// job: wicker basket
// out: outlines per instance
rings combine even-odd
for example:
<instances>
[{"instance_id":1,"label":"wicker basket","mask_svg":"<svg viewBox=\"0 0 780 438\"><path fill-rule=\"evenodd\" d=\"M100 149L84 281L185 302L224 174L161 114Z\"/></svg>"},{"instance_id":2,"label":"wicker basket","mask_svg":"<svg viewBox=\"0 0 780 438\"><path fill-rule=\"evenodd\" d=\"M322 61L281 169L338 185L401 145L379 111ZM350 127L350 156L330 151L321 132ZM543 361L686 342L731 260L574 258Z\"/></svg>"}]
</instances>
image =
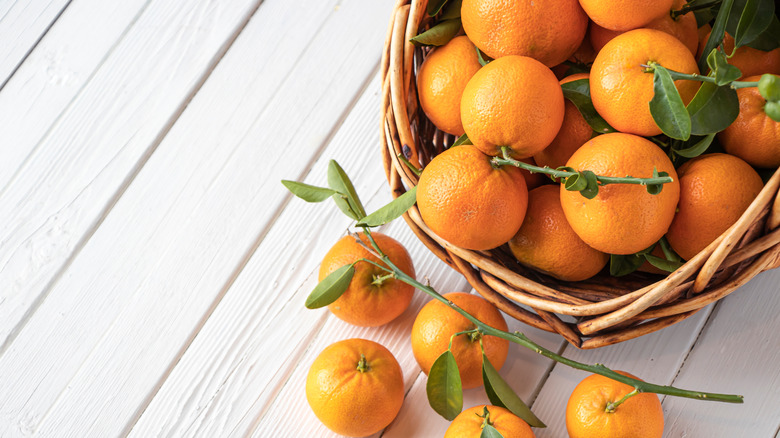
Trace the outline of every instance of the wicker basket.
<instances>
[{"instance_id":1,"label":"wicker basket","mask_svg":"<svg viewBox=\"0 0 780 438\"><path fill-rule=\"evenodd\" d=\"M434 234L424 223L415 205L403 216L415 234L433 253L462 274L479 293L509 315L529 325L559 334L578 348L589 349L617 343L659 330L689 317L703 307L728 295L759 273L780 265L780 169L771 178L740 220L703 251L665 278L656 275L637 273L617 279L603 273L583 282L563 282L521 266L504 246L490 251L471 251L453 245ZM436 129L419 108L415 85L415 73L429 49L415 47L408 40L430 25L425 0L398 0L391 19L381 63L382 85L382 152L384 168L395 198L416 184L418 179L398 157L402 152L423 166L454 141L454 137Z\"/></svg>"}]
</instances>

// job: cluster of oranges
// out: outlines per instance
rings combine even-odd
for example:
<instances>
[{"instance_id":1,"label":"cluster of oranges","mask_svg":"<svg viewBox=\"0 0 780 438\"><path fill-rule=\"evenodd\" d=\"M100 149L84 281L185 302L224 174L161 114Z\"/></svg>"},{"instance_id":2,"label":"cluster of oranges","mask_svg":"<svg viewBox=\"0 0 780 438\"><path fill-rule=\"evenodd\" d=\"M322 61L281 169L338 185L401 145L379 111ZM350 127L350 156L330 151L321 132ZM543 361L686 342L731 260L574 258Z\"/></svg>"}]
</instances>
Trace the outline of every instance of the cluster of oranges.
<instances>
[{"instance_id":1,"label":"cluster of oranges","mask_svg":"<svg viewBox=\"0 0 780 438\"><path fill-rule=\"evenodd\" d=\"M711 31L709 23L700 27L684 0L560 0L541 2L485 0L463 0L460 13L464 34L429 52L417 73L417 92L422 110L435 126L446 133L467 137L469 142L445 150L424 167L417 187L417 202L422 218L434 233L456 246L473 250L489 250L505 244L522 264L562 280L581 281L601 272L612 256L650 252L664 238L677 261L692 258L736 222L764 185L755 168L771 169L780 166L780 123L767 115L767 101L754 86L737 89L740 109L737 119L718 135L711 149L722 148L722 152L710 152L687 161L675 155L648 107L655 91L651 64L689 75L701 73L697 63ZM615 184L600 187L592 200L547 178L510 166L496 165L496 155L554 169L564 167L601 176L649 178L662 172L673 179L654 195L641 185ZM742 72L741 81L757 81L762 74L780 75L780 48L765 52L742 45L728 60ZM609 133L596 132L577 106L563 96L562 83L587 80L593 108L611 128ZM694 98L702 82L676 79L675 85L685 105ZM726 34L722 50L731 55L735 39Z\"/></svg>"}]
</instances>

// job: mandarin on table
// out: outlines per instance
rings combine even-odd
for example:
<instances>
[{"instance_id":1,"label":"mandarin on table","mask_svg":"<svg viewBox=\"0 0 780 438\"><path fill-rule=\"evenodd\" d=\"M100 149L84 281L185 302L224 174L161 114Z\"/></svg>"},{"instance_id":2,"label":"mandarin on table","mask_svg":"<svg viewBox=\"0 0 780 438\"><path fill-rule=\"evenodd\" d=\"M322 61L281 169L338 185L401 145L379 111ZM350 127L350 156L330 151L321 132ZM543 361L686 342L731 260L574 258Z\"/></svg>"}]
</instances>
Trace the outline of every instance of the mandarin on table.
<instances>
[{"instance_id":1,"label":"mandarin on table","mask_svg":"<svg viewBox=\"0 0 780 438\"><path fill-rule=\"evenodd\" d=\"M404 312L409 305L413 296L414 287L394 278L382 278L387 274L384 270L359 259L367 259L380 264L380 260L359 243L354 236L343 236L326 254L319 269L319 281L323 280L326 276L341 267L355 262L355 272L347 290L335 301L328 306L333 314L344 321L357 326L378 326L388 323ZM377 244L388 256L392 263L414 278L415 272L410 255L397 240L375 231L372 235ZM364 233L359 233L360 240L370 248L370 242Z\"/></svg>"},{"instance_id":2,"label":"mandarin on table","mask_svg":"<svg viewBox=\"0 0 780 438\"><path fill-rule=\"evenodd\" d=\"M559 187L552 185L548 185L529 191L528 212L521 228L509 243L510 250L520 263L565 281L581 281L596 275L605 266L609 259L608 255L592 248L579 238L567 221L561 206Z\"/></svg>"},{"instance_id":3,"label":"mandarin on table","mask_svg":"<svg viewBox=\"0 0 780 438\"><path fill-rule=\"evenodd\" d=\"M470 79L481 67L477 55L476 48L466 36L458 36L443 46L434 49L426 58L422 64L417 75L417 87L420 104L427 117L442 131L459 136L464 133L460 115L460 103L463 90Z\"/></svg>"},{"instance_id":4,"label":"mandarin on table","mask_svg":"<svg viewBox=\"0 0 780 438\"><path fill-rule=\"evenodd\" d=\"M445 433L444 438L480 438L485 424L491 424L504 438L534 438L535 436L531 428L525 421L511 413L509 410L501 407L480 405L462 411L452 422Z\"/></svg>"},{"instance_id":5,"label":"mandarin on table","mask_svg":"<svg viewBox=\"0 0 780 438\"><path fill-rule=\"evenodd\" d=\"M652 393L640 393L630 397L611 412L607 412L607 405L618 401L635 388L600 375L593 374L581 381L571 394L566 407L566 425L570 438L661 438L663 434L664 424L662 407L657 395ZM620 374L634 378L636 377L626 372L616 371Z\"/></svg>"},{"instance_id":6,"label":"mandarin on table","mask_svg":"<svg viewBox=\"0 0 780 438\"><path fill-rule=\"evenodd\" d=\"M677 169L680 185L680 199L677 211L666 236L673 250L685 260L689 260L707 246L736 222L762 189L763 183L757 172L748 164L736 156L718 153L701 155L685 163Z\"/></svg>"},{"instance_id":7,"label":"mandarin on table","mask_svg":"<svg viewBox=\"0 0 780 438\"><path fill-rule=\"evenodd\" d=\"M590 246L600 251L612 254L632 254L650 247L664 235L672 221L679 198L679 183L675 169L664 151L649 140L631 134L611 133L594 137L575 152L566 165L577 170L589 170L598 175L618 177L631 176L645 178L651 177L654 167L659 172L667 172L673 181L664 185L660 194L651 195L644 186L629 184L612 184L600 187L597 195L592 199L586 199L580 192L566 190L562 184L560 188L561 204L566 218L577 235Z\"/></svg>"},{"instance_id":8,"label":"mandarin on table","mask_svg":"<svg viewBox=\"0 0 780 438\"><path fill-rule=\"evenodd\" d=\"M765 111L766 101L756 87L738 88L737 93L739 101L739 113L735 121L728 127L717 135L727 153L737 156L753 166L761 168L775 168L780 166L780 123L770 118ZM754 76L743 79L747 81L758 81L761 77Z\"/></svg>"},{"instance_id":9,"label":"mandarin on table","mask_svg":"<svg viewBox=\"0 0 780 438\"><path fill-rule=\"evenodd\" d=\"M509 55L519 55L531 57L550 67L557 65L569 58L579 47L586 33L588 19L577 0L550 0L534 2L524 1L482 0L463 0L461 12L461 17L464 30L469 37L484 53L493 58L498 58Z\"/></svg>"},{"instance_id":10,"label":"mandarin on table","mask_svg":"<svg viewBox=\"0 0 780 438\"><path fill-rule=\"evenodd\" d=\"M590 19L600 26L612 30L627 30L640 28L667 13L672 9L673 0L580 0L580 4Z\"/></svg>"},{"instance_id":11,"label":"mandarin on table","mask_svg":"<svg viewBox=\"0 0 780 438\"><path fill-rule=\"evenodd\" d=\"M432 300L423 307L418 314L412 327L411 340L413 353L421 369L427 374L437 358L448 349L451 337L456 333L477 328L473 323L445 304L437 300ZM458 367L464 389L474 388L483 384L482 367L482 352L479 338L466 335L458 335L452 341L452 351ZM506 331L507 325L502 315L490 302L479 296L465 293L455 292L443 296L468 313L493 328ZM498 370L503 366L508 353L509 341L493 336L485 336L481 338L485 353L493 366Z\"/></svg>"},{"instance_id":12,"label":"mandarin on table","mask_svg":"<svg viewBox=\"0 0 780 438\"><path fill-rule=\"evenodd\" d=\"M635 29L619 35L607 43L597 56L593 64L590 75L590 88L593 105L600 115L613 127L619 131L645 136L654 136L662 133L652 116L648 104L654 95L653 74L647 73L642 65L646 65L650 62L656 62L668 69L687 74L699 73L696 61L686 46L673 36L657 30L649 29ZM674 81L686 105L692 99L699 87L699 82L683 80Z\"/></svg>"},{"instance_id":13,"label":"mandarin on table","mask_svg":"<svg viewBox=\"0 0 780 438\"><path fill-rule=\"evenodd\" d=\"M390 351L378 343L363 339L347 339L330 345L323 350L311 365L306 382L306 394L308 402L317 417L326 427L339 434L355 437L363 437L380 431L389 425L399 412L404 399L403 375L399 364Z\"/></svg>"},{"instance_id":14,"label":"mandarin on table","mask_svg":"<svg viewBox=\"0 0 780 438\"><path fill-rule=\"evenodd\" d=\"M465 131L472 143L483 152L490 155L500 155L502 146L510 147L515 158L526 158L532 156L550 144L560 129L564 114L564 102L563 93L556 77L550 69L535 59L523 56L505 56L491 62L478 71L468 83L463 93L461 104L461 117Z\"/></svg>"},{"instance_id":15,"label":"mandarin on table","mask_svg":"<svg viewBox=\"0 0 780 438\"><path fill-rule=\"evenodd\" d=\"M527 190L524 177L518 168L509 166L493 167L490 157L469 144L448 149L434 158L423 170L417 186L417 203L422 218L434 233L453 244L467 249L484 250L495 248L507 242L519 229L525 215L527 203Z\"/></svg>"}]
</instances>

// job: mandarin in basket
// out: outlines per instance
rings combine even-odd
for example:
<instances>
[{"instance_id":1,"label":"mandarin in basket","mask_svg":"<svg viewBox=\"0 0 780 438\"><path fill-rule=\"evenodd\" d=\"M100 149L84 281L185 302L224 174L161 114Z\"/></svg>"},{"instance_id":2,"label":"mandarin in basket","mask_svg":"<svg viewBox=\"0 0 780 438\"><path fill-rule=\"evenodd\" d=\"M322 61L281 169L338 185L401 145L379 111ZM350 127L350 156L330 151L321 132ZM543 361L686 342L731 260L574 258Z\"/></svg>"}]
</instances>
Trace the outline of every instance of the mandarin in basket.
<instances>
[{"instance_id":1,"label":"mandarin in basket","mask_svg":"<svg viewBox=\"0 0 780 438\"><path fill-rule=\"evenodd\" d=\"M608 255L592 248L579 238L568 223L561 206L559 187L551 184L529 191L528 212L521 228L509 243L510 250L520 263L564 281L581 281L596 275L605 266L609 259Z\"/></svg>"},{"instance_id":2,"label":"mandarin in basket","mask_svg":"<svg viewBox=\"0 0 780 438\"><path fill-rule=\"evenodd\" d=\"M697 23L695 16L691 11L689 13L675 17L670 13L664 14L643 26L642 27L661 31L671 35L678 39L690 50L694 56L697 52L699 41L699 37ZM589 30L589 38L592 45L596 52L600 51L604 46L608 42L616 36L626 31L617 31L604 28L592 21ZM685 4L685 0L675 0L670 12L680 10Z\"/></svg>"},{"instance_id":3,"label":"mandarin in basket","mask_svg":"<svg viewBox=\"0 0 780 438\"><path fill-rule=\"evenodd\" d=\"M672 221L679 198L680 187L676 172L665 152L649 140L634 135L622 133L611 133L598 136L590 140L575 152L566 165L580 171L589 170L600 176L650 178L654 170L668 173L674 182L664 184L661 192L655 195L648 193L644 186L631 184L613 184L601 186L593 199L586 199L580 192L566 190L563 184L560 188L561 204L567 220L577 235L590 246L600 251L611 254L631 254L644 250L658 241L667 231Z\"/></svg>"},{"instance_id":4,"label":"mandarin in basket","mask_svg":"<svg viewBox=\"0 0 780 438\"><path fill-rule=\"evenodd\" d=\"M469 144L450 148L437 156L424 168L417 186L417 204L423 220L434 233L456 246L473 250L488 250L499 246L510 240L521 226L527 208L527 190L525 180L519 168L509 166L493 167L490 157Z\"/></svg>"},{"instance_id":5,"label":"mandarin in basket","mask_svg":"<svg viewBox=\"0 0 780 438\"><path fill-rule=\"evenodd\" d=\"M519 55L531 57L550 67L557 65L569 58L579 48L587 29L588 19L577 0L550 0L534 2L524 1L482 0L463 0L461 11L461 18L464 30L469 37L484 53L493 58L498 58L510 55Z\"/></svg>"},{"instance_id":6,"label":"mandarin in basket","mask_svg":"<svg viewBox=\"0 0 780 438\"><path fill-rule=\"evenodd\" d=\"M534 438L535 436L531 428L525 421L513 414L507 409L497 406L490 406L480 405L462 411L452 422L445 433L444 438L481 438L483 429L487 425L492 425L503 437L520 438Z\"/></svg>"},{"instance_id":7,"label":"mandarin in basket","mask_svg":"<svg viewBox=\"0 0 780 438\"><path fill-rule=\"evenodd\" d=\"M481 68L477 55L476 48L466 36L460 36L454 38L448 43L443 46L436 48L427 56L421 66L417 75L417 88L420 104L427 117L442 131L459 136L465 132L460 117L460 101L464 88L473 75Z\"/></svg>"},{"instance_id":8,"label":"mandarin in basket","mask_svg":"<svg viewBox=\"0 0 780 438\"><path fill-rule=\"evenodd\" d=\"M567 99L565 102L564 116L561 128L551 143L541 151L534 155L534 159L537 165L542 166L547 166L554 169L564 165L575 151L592 137L593 131L591 127L574 104ZM590 76L586 73L578 73L566 77L561 80L560 84L582 79L586 79Z\"/></svg>"},{"instance_id":9,"label":"mandarin in basket","mask_svg":"<svg viewBox=\"0 0 780 438\"><path fill-rule=\"evenodd\" d=\"M409 305L413 296L414 287L394 278L386 278L386 271L359 259L367 259L380 264L380 260L357 241L354 236L343 236L326 254L321 264L319 272L319 281L323 280L326 276L343 266L356 262L354 275L346 291L335 301L328 306L333 314L344 321L357 326L378 326L388 323L404 312ZM384 234L373 231L372 235L377 244L388 256L393 264L414 278L415 272L410 255L398 241ZM370 242L364 233L360 233L359 237L364 244L370 247Z\"/></svg>"},{"instance_id":10,"label":"mandarin in basket","mask_svg":"<svg viewBox=\"0 0 780 438\"><path fill-rule=\"evenodd\" d=\"M478 328L474 324L447 305L437 300L432 300L423 307L418 314L412 327L411 340L413 353L421 369L427 374L437 358L448 349L452 336L456 333ZM458 367L464 389L475 388L483 384L482 367L482 353L479 336L459 335L452 339L452 351ZM443 296L468 313L491 327L506 331L507 325L502 315L490 302L479 296L466 293L455 292ZM509 344L507 340L492 336L482 336L481 341L486 355L494 367L498 370L502 367L507 357Z\"/></svg>"},{"instance_id":11,"label":"mandarin in basket","mask_svg":"<svg viewBox=\"0 0 780 438\"><path fill-rule=\"evenodd\" d=\"M755 86L737 89L739 104L739 113L735 121L717 136L727 153L740 157L752 166L763 168L774 168L780 166L780 123L770 118L766 111L767 102ZM760 77L755 76L742 79L746 81L758 81Z\"/></svg>"},{"instance_id":12,"label":"mandarin in basket","mask_svg":"<svg viewBox=\"0 0 780 438\"><path fill-rule=\"evenodd\" d=\"M474 75L465 88L461 102L461 117L465 131L472 143L483 152L490 155L500 155L502 146L511 147L513 158L526 158L532 156L549 145L560 129L564 114L564 102L563 93L556 77L550 69L535 59L522 56L505 56L489 63Z\"/></svg>"},{"instance_id":13,"label":"mandarin in basket","mask_svg":"<svg viewBox=\"0 0 780 438\"><path fill-rule=\"evenodd\" d=\"M635 389L631 386L594 373L581 381L571 394L566 407L566 426L570 438L659 438L663 436L664 423L662 406L656 394L648 393L641 393L631 396L611 411L607 409L608 404L617 402ZM631 374L621 371L616 372L634 378Z\"/></svg>"},{"instance_id":14,"label":"mandarin in basket","mask_svg":"<svg viewBox=\"0 0 780 438\"><path fill-rule=\"evenodd\" d=\"M612 30L627 30L639 28L668 13L672 7L673 0L579 0L582 7L591 20L600 26Z\"/></svg>"},{"instance_id":15,"label":"mandarin in basket","mask_svg":"<svg viewBox=\"0 0 780 438\"><path fill-rule=\"evenodd\" d=\"M399 412L404 399L403 375L399 364L390 351L378 343L363 339L347 339L330 345L321 352L311 365L306 382L306 397L314 413L323 424L334 432L351 437L363 437L379 432L390 424Z\"/></svg>"},{"instance_id":16,"label":"mandarin in basket","mask_svg":"<svg viewBox=\"0 0 780 438\"><path fill-rule=\"evenodd\" d=\"M673 71L692 74L699 72L696 61L688 48L676 38L661 31L649 29L635 29L619 35L607 43L597 56L590 71L590 88L593 104L598 113L612 126L619 131L645 136L653 136L663 133L652 117L648 104L654 95L653 74L647 72L644 66L653 61ZM679 80L675 82L683 101L687 104L693 97L701 84L694 81Z\"/></svg>"},{"instance_id":17,"label":"mandarin in basket","mask_svg":"<svg viewBox=\"0 0 780 438\"><path fill-rule=\"evenodd\" d=\"M701 155L685 163L677 169L680 185L680 199L677 212L666 236L669 243L676 253L686 260L690 259L707 246L736 222L762 189L763 183L757 172L748 164L736 156L718 153Z\"/></svg>"}]
</instances>

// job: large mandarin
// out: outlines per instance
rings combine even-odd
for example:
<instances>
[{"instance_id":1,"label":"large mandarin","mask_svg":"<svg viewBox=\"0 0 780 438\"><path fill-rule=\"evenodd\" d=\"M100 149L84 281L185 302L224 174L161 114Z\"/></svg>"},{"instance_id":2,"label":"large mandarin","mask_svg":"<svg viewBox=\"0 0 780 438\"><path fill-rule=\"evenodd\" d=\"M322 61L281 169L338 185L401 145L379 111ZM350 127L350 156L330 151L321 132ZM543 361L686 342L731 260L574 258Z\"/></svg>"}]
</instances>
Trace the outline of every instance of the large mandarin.
<instances>
[{"instance_id":1,"label":"large mandarin","mask_svg":"<svg viewBox=\"0 0 780 438\"><path fill-rule=\"evenodd\" d=\"M663 150L650 141L635 135L620 133L611 133L598 136L590 140L573 154L566 165L580 171L589 170L600 176L650 178L655 170L668 173L674 182L664 184L660 194L650 194L644 186L632 184L612 184L600 187L597 197L588 200L580 192L566 190L562 184L560 188L561 204L567 220L577 235L590 246L600 251L611 254L632 254L648 248L659 240L666 232L673 219L680 194L680 186L674 166Z\"/></svg>"}]
</instances>

